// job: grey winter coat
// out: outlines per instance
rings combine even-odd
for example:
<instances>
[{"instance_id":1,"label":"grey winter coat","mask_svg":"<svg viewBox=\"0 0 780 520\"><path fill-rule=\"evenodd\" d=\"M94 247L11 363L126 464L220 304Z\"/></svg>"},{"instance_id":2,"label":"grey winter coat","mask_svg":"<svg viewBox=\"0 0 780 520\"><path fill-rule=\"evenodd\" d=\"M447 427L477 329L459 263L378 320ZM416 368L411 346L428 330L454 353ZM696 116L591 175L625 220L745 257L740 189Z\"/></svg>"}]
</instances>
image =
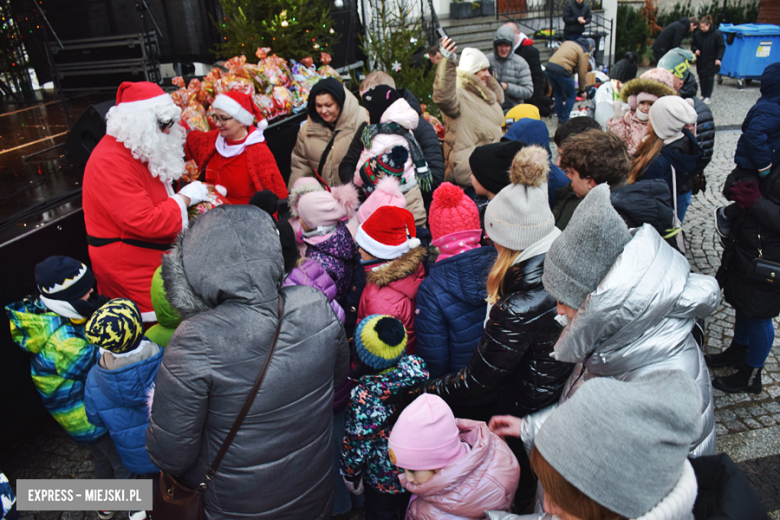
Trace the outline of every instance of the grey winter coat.
<instances>
[{"instance_id":1,"label":"grey winter coat","mask_svg":"<svg viewBox=\"0 0 780 520\"><path fill-rule=\"evenodd\" d=\"M333 492L332 404L334 383L339 385L347 375L349 351L344 330L323 293L309 286L281 287L284 274L280 242L270 215L252 206L222 206L201 217L189 231L183 232L170 254L164 256L162 272L168 300L185 318L170 340L159 369L146 444L153 463L167 473L179 475L193 487L204 481L204 476L241 409L259 373L278 321L278 296L285 298L280 338L261 389L203 498L208 519L329 519Z\"/></svg>"},{"instance_id":2,"label":"grey winter coat","mask_svg":"<svg viewBox=\"0 0 780 520\"><path fill-rule=\"evenodd\" d=\"M506 82L505 100L501 106L505 110L522 103L526 100L531 98L534 92L534 87L530 68L527 62L521 57L511 52L511 48L514 44L514 30L508 26L503 26L496 30L493 43L494 52L487 55L494 75L499 83ZM500 42L510 45L509 55L505 58L500 58L496 47Z\"/></svg>"},{"instance_id":3,"label":"grey winter coat","mask_svg":"<svg viewBox=\"0 0 780 520\"><path fill-rule=\"evenodd\" d=\"M559 402L564 402L587 380L596 377L611 377L624 381L630 381L646 373L658 370L681 370L691 375L699 386L703 397L702 432L691 448L691 456L715 454L715 428L713 399L709 373L701 351L691 333L695 318L704 318L713 312L720 300L720 290L714 277L691 273L687 259L666 243L652 226L647 223L633 232L633 237L597 289L589 295L572 320L563 330L551 355L557 360L577 364ZM523 439L528 447L529 436L535 435L549 409L523 419Z\"/></svg>"}]
</instances>

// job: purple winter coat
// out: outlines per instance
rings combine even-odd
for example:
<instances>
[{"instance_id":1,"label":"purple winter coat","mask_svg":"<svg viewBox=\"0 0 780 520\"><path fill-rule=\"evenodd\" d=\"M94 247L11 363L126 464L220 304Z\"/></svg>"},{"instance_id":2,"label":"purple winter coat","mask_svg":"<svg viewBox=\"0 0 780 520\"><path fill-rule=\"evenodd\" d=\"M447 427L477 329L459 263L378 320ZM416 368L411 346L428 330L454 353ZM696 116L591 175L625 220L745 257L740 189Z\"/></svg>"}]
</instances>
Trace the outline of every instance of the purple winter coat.
<instances>
[{"instance_id":1,"label":"purple winter coat","mask_svg":"<svg viewBox=\"0 0 780 520\"><path fill-rule=\"evenodd\" d=\"M335 299L337 289L335 284L326 271L313 259L307 258L301 265L292 269L290 273L283 282L282 287L297 286L309 286L319 290L326 295L334 312L342 324L345 322L345 312Z\"/></svg>"},{"instance_id":2,"label":"purple winter coat","mask_svg":"<svg viewBox=\"0 0 780 520\"><path fill-rule=\"evenodd\" d=\"M339 301L345 296L349 288L358 259L358 249L346 225L342 222L332 234L325 240L317 244L307 244L306 256L316 261L327 273L335 283L337 290L335 299Z\"/></svg>"}]
</instances>

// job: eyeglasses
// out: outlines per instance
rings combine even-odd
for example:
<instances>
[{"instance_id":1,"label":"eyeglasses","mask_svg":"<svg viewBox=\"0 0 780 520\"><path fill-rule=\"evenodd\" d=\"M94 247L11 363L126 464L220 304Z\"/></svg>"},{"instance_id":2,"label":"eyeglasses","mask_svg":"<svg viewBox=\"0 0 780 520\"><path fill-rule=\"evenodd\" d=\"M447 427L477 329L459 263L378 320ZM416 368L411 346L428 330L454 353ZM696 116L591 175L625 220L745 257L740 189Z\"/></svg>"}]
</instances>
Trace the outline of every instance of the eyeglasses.
<instances>
[{"instance_id":1,"label":"eyeglasses","mask_svg":"<svg viewBox=\"0 0 780 520\"><path fill-rule=\"evenodd\" d=\"M235 118L231 117L224 117L217 115L215 115L211 118L218 124L224 124L233 119Z\"/></svg>"},{"instance_id":2,"label":"eyeglasses","mask_svg":"<svg viewBox=\"0 0 780 520\"><path fill-rule=\"evenodd\" d=\"M170 128L176 123L172 120L166 121L167 122L162 122L158 120L157 123L161 131L165 131L165 130Z\"/></svg>"}]
</instances>

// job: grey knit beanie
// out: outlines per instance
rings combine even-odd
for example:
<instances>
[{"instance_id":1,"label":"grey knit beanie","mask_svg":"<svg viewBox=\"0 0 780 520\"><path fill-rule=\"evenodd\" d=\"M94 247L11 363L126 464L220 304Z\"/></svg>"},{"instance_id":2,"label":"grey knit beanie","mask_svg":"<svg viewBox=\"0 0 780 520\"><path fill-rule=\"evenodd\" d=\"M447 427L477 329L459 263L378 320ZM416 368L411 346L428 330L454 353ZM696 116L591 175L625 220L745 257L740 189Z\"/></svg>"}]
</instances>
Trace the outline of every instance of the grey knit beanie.
<instances>
[{"instance_id":1,"label":"grey knit beanie","mask_svg":"<svg viewBox=\"0 0 780 520\"><path fill-rule=\"evenodd\" d=\"M612 206L610 199L610 187L606 183L595 186L585 197L575 210L569 223L562 233L552 244L546 255L544 266L543 283L545 290L560 302L574 309L578 309L590 293L596 289L632 237L625 223Z\"/></svg>"},{"instance_id":2,"label":"grey knit beanie","mask_svg":"<svg viewBox=\"0 0 780 520\"><path fill-rule=\"evenodd\" d=\"M567 481L593 500L612 511L627 518L637 518L647 513L673 489L680 478L691 445L701 435L701 392L691 376L680 370L650 372L630 382L624 382L609 378L594 378L583 384L574 395L550 414L535 437L535 447L550 465Z\"/></svg>"},{"instance_id":3,"label":"grey knit beanie","mask_svg":"<svg viewBox=\"0 0 780 520\"><path fill-rule=\"evenodd\" d=\"M500 191L489 203L485 213L484 224L488 237L500 246L516 251L524 250L550 233L554 227L554 217L549 207L547 176L549 169L549 161L547 151L538 145L526 146L515 155L509 174L511 183Z\"/></svg>"}]
</instances>

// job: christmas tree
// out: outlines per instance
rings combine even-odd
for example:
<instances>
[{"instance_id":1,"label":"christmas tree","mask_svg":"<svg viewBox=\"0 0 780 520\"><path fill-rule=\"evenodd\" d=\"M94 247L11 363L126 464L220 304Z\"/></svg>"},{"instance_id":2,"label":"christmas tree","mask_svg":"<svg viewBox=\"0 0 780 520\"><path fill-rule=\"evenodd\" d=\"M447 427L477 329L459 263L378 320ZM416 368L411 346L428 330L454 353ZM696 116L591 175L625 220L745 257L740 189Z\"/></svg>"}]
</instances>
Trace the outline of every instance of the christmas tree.
<instances>
[{"instance_id":1,"label":"christmas tree","mask_svg":"<svg viewBox=\"0 0 780 520\"><path fill-rule=\"evenodd\" d=\"M339 37L332 28L332 21L329 16L331 2L327 0L218 0L224 13L223 19L216 22L221 41L216 47L215 53L219 57L226 59L239 55L253 56L257 47L271 47L271 52L285 59L294 59L298 61L308 56L318 56L320 51L328 52L330 47L337 41Z\"/></svg>"},{"instance_id":2,"label":"christmas tree","mask_svg":"<svg viewBox=\"0 0 780 520\"><path fill-rule=\"evenodd\" d=\"M438 116L438 110L432 102L432 92L436 69L429 61L425 54L426 43L422 17L413 15L407 4L402 4L393 0L378 0L373 15L371 37L363 39L362 50L368 57L369 63L363 74L376 70L381 70L389 74L394 80L398 89L407 89L412 92L421 104L425 104L429 113Z\"/></svg>"},{"instance_id":3,"label":"christmas tree","mask_svg":"<svg viewBox=\"0 0 780 520\"><path fill-rule=\"evenodd\" d=\"M20 28L12 16L10 0L0 0L0 71L8 83L0 86L4 93L9 94L9 87L17 93L31 91L30 78L27 69L28 65Z\"/></svg>"}]
</instances>

